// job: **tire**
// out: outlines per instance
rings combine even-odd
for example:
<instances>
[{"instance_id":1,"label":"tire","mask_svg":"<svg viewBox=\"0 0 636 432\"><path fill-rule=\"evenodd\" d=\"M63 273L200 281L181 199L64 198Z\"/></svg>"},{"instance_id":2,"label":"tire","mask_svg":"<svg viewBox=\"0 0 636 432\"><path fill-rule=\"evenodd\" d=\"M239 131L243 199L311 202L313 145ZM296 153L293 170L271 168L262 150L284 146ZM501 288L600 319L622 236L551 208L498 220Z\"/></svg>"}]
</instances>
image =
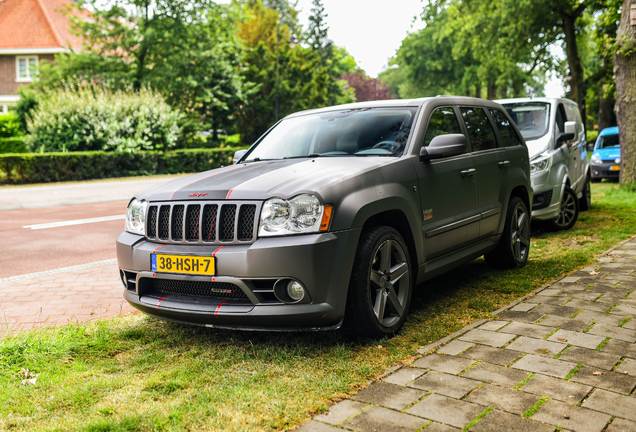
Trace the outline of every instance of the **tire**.
<instances>
[{"instance_id":1,"label":"tire","mask_svg":"<svg viewBox=\"0 0 636 432\"><path fill-rule=\"evenodd\" d=\"M486 261L490 266L498 268L518 268L522 267L527 263L530 246L530 214L524 201L518 197L512 197L509 203L507 210L503 234L498 244L494 250L484 255Z\"/></svg>"},{"instance_id":2,"label":"tire","mask_svg":"<svg viewBox=\"0 0 636 432\"><path fill-rule=\"evenodd\" d=\"M591 201L591 184L590 177L589 173L586 177L582 193L583 194L579 202L580 211L585 211L590 210L592 206Z\"/></svg>"},{"instance_id":3,"label":"tire","mask_svg":"<svg viewBox=\"0 0 636 432\"><path fill-rule=\"evenodd\" d=\"M400 330L406 318L411 301L413 281L409 251L404 240L396 230L387 226L381 226L370 229L362 235L357 249L349 287L343 330L356 337L377 338L393 335Z\"/></svg>"},{"instance_id":4,"label":"tire","mask_svg":"<svg viewBox=\"0 0 636 432\"><path fill-rule=\"evenodd\" d=\"M579 210L579 201L574 191L569 186L565 186L563 195L561 200L560 211L558 215L555 218L548 222L548 224L553 231L568 230L574 226L578 218Z\"/></svg>"}]
</instances>

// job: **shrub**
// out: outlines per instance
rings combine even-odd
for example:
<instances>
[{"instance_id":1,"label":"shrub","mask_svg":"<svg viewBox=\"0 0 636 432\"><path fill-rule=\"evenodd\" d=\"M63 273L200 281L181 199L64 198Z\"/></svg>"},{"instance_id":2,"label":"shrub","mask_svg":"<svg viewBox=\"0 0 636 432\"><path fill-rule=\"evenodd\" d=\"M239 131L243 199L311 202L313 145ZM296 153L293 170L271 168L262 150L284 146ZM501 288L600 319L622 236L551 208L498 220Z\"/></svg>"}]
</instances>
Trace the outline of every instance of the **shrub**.
<instances>
[{"instance_id":1,"label":"shrub","mask_svg":"<svg viewBox=\"0 0 636 432\"><path fill-rule=\"evenodd\" d=\"M36 110L39 104L39 95L33 91L29 90L22 86L18 91L20 98L15 107L15 112L19 118L20 128L25 134L27 131L27 122L33 119L33 114Z\"/></svg>"},{"instance_id":2,"label":"shrub","mask_svg":"<svg viewBox=\"0 0 636 432\"><path fill-rule=\"evenodd\" d=\"M227 165L231 165L234 152L241 148L224 148L222 149L199 149L165 152L142 151L133 153L129 152L106 152L38 153L0 155L0 183L8 184L25 183L38 183L120 177L142 175L188 173L205 171Z\"/></svg>"},{"instance_id":3,"label":"shrub","mask_svg":"<svg viewBox=\"0 0 636 432\"><path fill-rule=\"evenodd\" d=\"M146 89L136 92L112 92L99 88L89 87L73 91L58 91L39 101L38 106L28 123L28 127L31 137L28 144L31 151L41 152L92 151L112 151L167 150L175 146L180 132L178 124L180 114L169 106L159 93Z\"/></svg>"},{"instance_id":4,"label":"shrub","mask_svg":"<svg viewBox=\"0 0 636 432\"><path fill-rule=\"evenodd\" d=\"M25 143L25 137L13 137L9 138L0 138L0 154L9 153L26 153L27 149Z\"/></svg>"},{"instance_id":5,"label":"shrub","mask_svg":"<svg viewBox=\"0 0 636 432\"><path fill-rule=\"evenodd\" d=\"M20 127L19 117L16 114L10 113L6 115L0 113L0 138L8 138L21 136L22 134Z\"/></svg>"}]
</instances>

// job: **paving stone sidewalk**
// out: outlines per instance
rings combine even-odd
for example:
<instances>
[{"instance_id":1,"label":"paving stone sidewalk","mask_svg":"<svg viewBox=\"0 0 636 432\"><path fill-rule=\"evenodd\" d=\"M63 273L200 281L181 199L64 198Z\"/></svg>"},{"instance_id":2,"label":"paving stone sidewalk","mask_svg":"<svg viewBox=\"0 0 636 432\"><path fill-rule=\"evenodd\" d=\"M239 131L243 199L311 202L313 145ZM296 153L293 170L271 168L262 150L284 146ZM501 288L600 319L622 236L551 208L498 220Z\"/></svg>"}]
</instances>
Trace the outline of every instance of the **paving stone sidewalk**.
<instances>
[{"instance_id":1,"label":"paving stone sidewalk","mask_svg":"<svg viewBox=\"0 0 636 432\"><path fill-rule=\"evenodd\" d=\"M300 432L335 432L343 430L372 431L422 431L429 432L466 430L475 431L608 431L636 431L636 241L632 239L600 258L597 264L582 269L547 287L543 288L497 312L494 321L483 320L420 350L422 357L406 367L394 367L370 386L299 428Z\"/></svg>"},{"instance_id":2,"label":"paving stone sidewalk","mask_svg":"<svg viewBox=\"0 0 636 432\"><path fill-rule=\"evenodd\" d=\"M109 317L130 312L135 310L122 298L122 283L118 276L118 267L114 259L109 261L77 266L59 271L49 271L31 275L13 277L0 280L0 337L8 332L51 325L64 325L70 322L84 322L95 319Z\"/></svg>"}]
</instances>

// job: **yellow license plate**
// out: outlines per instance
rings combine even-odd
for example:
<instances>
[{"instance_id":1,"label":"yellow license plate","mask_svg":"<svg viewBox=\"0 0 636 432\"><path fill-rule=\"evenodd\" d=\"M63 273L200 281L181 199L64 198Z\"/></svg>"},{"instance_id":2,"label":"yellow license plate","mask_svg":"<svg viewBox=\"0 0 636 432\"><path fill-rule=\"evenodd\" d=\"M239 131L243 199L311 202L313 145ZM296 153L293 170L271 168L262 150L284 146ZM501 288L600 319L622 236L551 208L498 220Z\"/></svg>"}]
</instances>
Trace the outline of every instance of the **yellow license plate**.
<instances>
[{"instance_id":1,"label":"yellow license plate","mask_svg":"<svg viewBox=\"0 0 636 432\"><path fill-rule=\"evenodd\" d=\"M186 274L205 275L215 275L215 257L188 256L178 255L163 255L151 254L151 265L152 271L159 272L166 272Z\"/></svg>"},{"instance_id":2,"label":"yellow license plate","mask_svg":"<svg viewBox=\"0 0 636 432\"><path fill-rule=\"evenodd\" d=\"M610 171L619 171L620 169L620 165L612 165L614 166L610 166Z\"/></svg>"}]
</instances>

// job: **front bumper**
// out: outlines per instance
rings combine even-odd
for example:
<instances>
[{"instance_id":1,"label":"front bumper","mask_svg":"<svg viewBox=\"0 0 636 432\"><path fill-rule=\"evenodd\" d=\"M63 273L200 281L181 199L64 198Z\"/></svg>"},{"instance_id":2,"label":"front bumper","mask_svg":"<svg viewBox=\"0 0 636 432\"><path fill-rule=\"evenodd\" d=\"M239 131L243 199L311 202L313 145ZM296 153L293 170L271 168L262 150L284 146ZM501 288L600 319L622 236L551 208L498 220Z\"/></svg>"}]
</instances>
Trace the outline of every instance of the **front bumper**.
<instances>
[{"instance_id":1,"label":"front bumper","mask_svg":"<svg viewBox=\"0 0 636 432\"><path fill-rule=\"evenodd\" d=\"M610 170L610 167L620 165L615 163L605 163L601 164L590 164L591 178L594 179L601 179L605 178L612 179L618 179L620 175L620 170Z\"/></svg>"},{"instance_id":2,"label":"front bumper","mask_svg":"<svg viewBox=\"0 0 636 432\"><path fill-rule=\"evenodd\" d=\"M124 297L133 307L158 318L172 321L223 328L281 330L326 329L339 327L343 318L348 286L360 229L339 232L258 239L253 244L220 246L162 244L149 241L143 237L125 232L117 238L117 254L124 290ZM151 257L154 253L179 255L214 256L216 260L216 276L203 276L152 272ZM304 285L307 294L300 302L294 303L284 295L284 287L292 279ZM232 294L217 294L209 292L209 287L231 287ZM178 293L164 287L171 284L179 284Z\"/></svg>"},{"instance_id":3,"label":"front bumper","mask_svg":"<svg viewBox=\"0 0 636 432\"><path fill-rule=\"evenodd\" d=\"M548 220L552 219L558 215L560 210L560 202L563 190L563 185L559 184L555 185L551 183L552 178L551 171L547 170L538 174L531 176L531 184L534 191L535 191L532 206L532 219L539 220Z\"/></svg>"}]
</instances>

